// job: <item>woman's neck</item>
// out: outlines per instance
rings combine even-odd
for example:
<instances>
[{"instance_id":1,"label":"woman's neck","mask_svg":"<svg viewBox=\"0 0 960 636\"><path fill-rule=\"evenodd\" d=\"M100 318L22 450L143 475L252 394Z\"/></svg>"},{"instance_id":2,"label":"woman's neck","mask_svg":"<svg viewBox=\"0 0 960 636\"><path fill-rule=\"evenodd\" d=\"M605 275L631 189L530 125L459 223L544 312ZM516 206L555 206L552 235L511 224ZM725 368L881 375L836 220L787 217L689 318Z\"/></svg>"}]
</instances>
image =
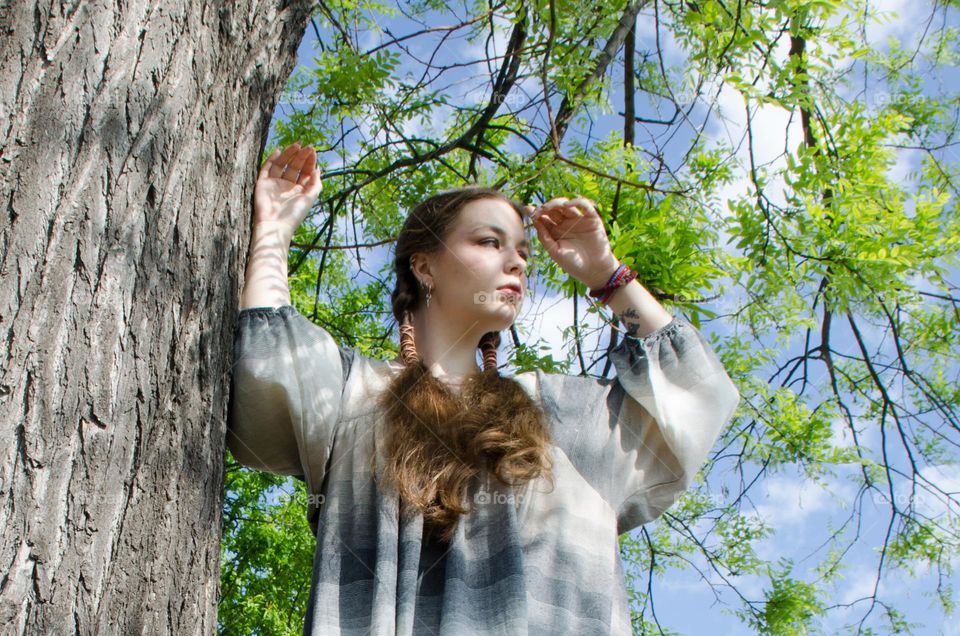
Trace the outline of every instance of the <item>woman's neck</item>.
<instances>
[{"instance_id":1,"label":"woman's neck","mask_svg":"<svg viewBox=\"0 0 960 636\"><path fill-rule=\"evenodd\" d=\"M452 387L458 387L470 377L478 374L482 371L477 364L476 358L477 346L483 333L462 328L434 313L429 313L425 310L414 315L414 336L417 352L432 375Z\"/></svg>"}]
</instances>

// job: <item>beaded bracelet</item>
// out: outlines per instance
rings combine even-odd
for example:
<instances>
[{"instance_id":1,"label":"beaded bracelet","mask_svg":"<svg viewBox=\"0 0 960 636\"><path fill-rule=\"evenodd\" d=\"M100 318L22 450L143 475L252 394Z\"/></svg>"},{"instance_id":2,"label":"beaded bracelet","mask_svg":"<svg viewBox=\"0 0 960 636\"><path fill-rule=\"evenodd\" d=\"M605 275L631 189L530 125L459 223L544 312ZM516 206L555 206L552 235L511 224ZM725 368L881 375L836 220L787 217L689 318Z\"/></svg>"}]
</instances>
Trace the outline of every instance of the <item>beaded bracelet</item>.
<instances>
[{"instance_id":1,"label":"beaded bracelet","mask_svg":"<svg viewBox=\"0 0 960 636\"><path fill-rule=\"evenodd\" d=\"M621 263L620 265L603 287L598 289L589 291L589 297L598 298L600 303L606 304L616 289L629 283L637 277L637 272L631 269L627 265Z\"/></svg>"}]
</instances>

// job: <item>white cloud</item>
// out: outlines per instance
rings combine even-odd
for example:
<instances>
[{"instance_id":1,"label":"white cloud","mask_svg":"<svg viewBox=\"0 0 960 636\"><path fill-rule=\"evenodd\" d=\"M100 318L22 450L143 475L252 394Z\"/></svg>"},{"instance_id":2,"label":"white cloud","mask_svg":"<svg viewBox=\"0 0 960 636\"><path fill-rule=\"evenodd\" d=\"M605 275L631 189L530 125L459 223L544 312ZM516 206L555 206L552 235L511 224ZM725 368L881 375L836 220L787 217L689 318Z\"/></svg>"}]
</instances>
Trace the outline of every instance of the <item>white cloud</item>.
<instances>
[{"instance_id":1,"label":"white cloud","mask_svg":"<svg viewBox=\"0 0 960 636\"><path fill-rule=\"evenodd\" d=\"M838 586L840 594L840 604L849 604L858 600L871 597L874 593L875 586L877 586L877 595L882 598L888 594L888 583L883 576L878 585L876 579L877 571L875 567L870 564L862 564L851 568L839 575Z\"/></svg>"},{"instance_id":2,"label":"white cloud","mask_svg":"<svg viewBox=\"0 0 960 636\"><path fill-rule=\"evenodd\" d=\"M830 445L839 448L854 448L854 443L853 434L850 430L849 426L844 418L838 417L831 422L831 428L832 432L830 440Z\"/></svg>"},{"instance_id":3,"label":"white cloud","mask_svg":"<svg viewBox=\"0 0 960 636\"><path fill-rule=\"evenodd\" d=\"M947 464L925 466L919 470L920 476L915 495L915 501L918 513L942 523L945 521L944 517L955 516L960 516L960 506L957 502L960 497L960 466ZM894 491L902 508L908 503L911 492L911 484L905 481L896 486Z\"/></svg>"},{"instance_id":4,"label":"white cloud","mask_svg":"<svg viewBox=\"0 0 960 636\"><path fill-rule=\"evenodd\" d=\"M851 485L839 479L828 478L825 485L809 479L777 475L769 475L763 479L761 499L755 500L757 515L778 532L788 529L796 530L813 514L821 511L842 509L852 501L853 493ZM782 546L777 546L777 552L782 551Z\"/></svg>"},{"instance_id":5,"label":"white cloud","mask_svg":"<svg viewBox=\"0 0 960 636\"><path fill-rule=\"evenodd\" d=\"M637 50L645 48L652 50L659 44L659 49L664 59L665 66L681 65L686 61L687 55L673 35L673 30L666 27L661 13L661 28L657 34L657 23L653 11L641 11L636 22Z\"/></svg>"},{"instance_id":6,"label":"white cloud","mask_svg":"<svg viewBox=\"0 0 960 636\"><path fill-rule=\"evenodd\" d=\"M887 38L892 36L902 40L917 29L917 11L910 11L909 0L880 0L870 3L872 18L865 30L867 42L873 46L885 48ZM919 31L915 34L919 37ZM930 6L931 12L934 7Z\"/></svg>"},{"instance_id":7,"label":"white cloud","mask_svg":"<svg viewBox=\"0 0 960 636\"><path fill-rule=\"evenodd\" d=\"M865 451L869 458L871 449L878 449L881 442L878 421L861 417L854 415L853 424L856 430L857 440L861 449ZM831 432L830 444L839 448L853 449L855 443L853 434L844 416L841 414L831 421ZM846 467L859 475L861 470L859 464L850 464Z\"/></svg>"},{"instance_id":8,"label":"white cloud","mask_svg":"<svg viewBox=\"0 0 960 636\"><path fill-rule=\"evenodd\" d=\"M769 477L764 480L763 501L757 507L757 512L761 518L775 526L793 525L801 521L808 515L824 507L824 494L818 490L807 492L806 482L798 479L779 477Z\"/></svg>"}]
</instances>

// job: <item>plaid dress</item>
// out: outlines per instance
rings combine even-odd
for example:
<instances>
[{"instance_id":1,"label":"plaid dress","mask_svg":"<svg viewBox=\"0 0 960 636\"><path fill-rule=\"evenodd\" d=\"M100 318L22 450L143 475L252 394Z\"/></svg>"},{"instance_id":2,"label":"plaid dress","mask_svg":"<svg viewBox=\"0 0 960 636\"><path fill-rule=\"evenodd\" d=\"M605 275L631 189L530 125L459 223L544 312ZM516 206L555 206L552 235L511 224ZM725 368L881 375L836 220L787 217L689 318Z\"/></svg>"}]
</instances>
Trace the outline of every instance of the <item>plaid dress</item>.
<instances>
[{"instance_id":1,"label":"plaid dress","mask_svg":"<svg viewBox=\"0 0 960 636\"><path fill-rule=\"evenodd\" d=\"M533 371L512 375L546 413L553 443L551 450L555 487L540 479L514 490L489 477L476 480L471 513L461 516L453 541L444 545L424 539L422 516L401 518L397 495L379 490L370 471L370 453L378 453L377 467L383 467L382 418L375 399L402 367L398 361L380 361L338 344L331 335L289 305L241 309L236 329L227 446L244 466L303 479L310 494L306 514L317 541L304 634L344 635L631 634L630 614L617 537L657 517L686 490L739 403L740 395L705 337L680 314L654 333L640 338L625 336L610 354L618 375L610 380Z\"/></svg>"}]
</instances>

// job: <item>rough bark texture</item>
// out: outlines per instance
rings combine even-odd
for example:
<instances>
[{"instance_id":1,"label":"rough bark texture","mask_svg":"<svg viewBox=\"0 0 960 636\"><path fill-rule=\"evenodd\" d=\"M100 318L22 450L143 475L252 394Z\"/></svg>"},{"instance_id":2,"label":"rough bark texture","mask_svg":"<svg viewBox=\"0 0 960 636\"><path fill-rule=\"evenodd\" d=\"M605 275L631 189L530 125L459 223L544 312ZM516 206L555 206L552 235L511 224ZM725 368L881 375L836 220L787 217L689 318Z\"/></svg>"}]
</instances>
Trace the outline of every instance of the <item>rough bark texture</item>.
<instances>
[{"instance_id":1,"label":"rough bark texture","mask_svg":"<svg viewBox=\"0 0 960 636\"><path fill-rule=\"evenodd\" d=\"M310 16L310 2L193 3L181 0L15 5L0 0L0 197L8 220L0 224L0 525L0 621L5 633L214 633L216 625L225 425L232 335L249 235L252 189L276 100L296 60L296 51Z\"/></svg>"}]
</instances>

